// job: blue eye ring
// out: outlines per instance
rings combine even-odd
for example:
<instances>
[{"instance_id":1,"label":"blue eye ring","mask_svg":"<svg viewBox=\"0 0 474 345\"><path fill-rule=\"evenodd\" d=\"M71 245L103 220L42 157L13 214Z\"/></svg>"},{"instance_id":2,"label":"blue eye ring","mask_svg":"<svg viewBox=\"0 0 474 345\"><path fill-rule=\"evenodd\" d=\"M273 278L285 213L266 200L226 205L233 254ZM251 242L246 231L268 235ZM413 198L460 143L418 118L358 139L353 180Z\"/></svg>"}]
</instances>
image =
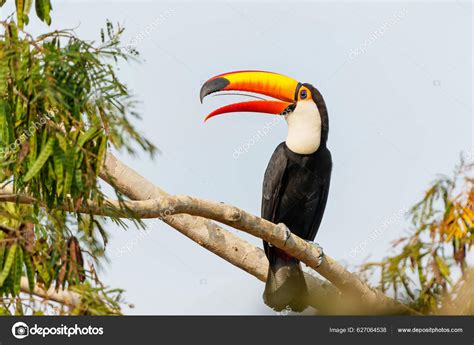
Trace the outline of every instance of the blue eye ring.
<instances>
[{"instance_id":1,"label":"blue eye ring","mask_svg":"<svg viewBox=\"0 0 474 345\"><path fill-rule=\"evenodd\" d=\"M307 91L305 90L301 90L300 93L300 99L306 99L307 97Z\"/></svg>"}]
</instances>

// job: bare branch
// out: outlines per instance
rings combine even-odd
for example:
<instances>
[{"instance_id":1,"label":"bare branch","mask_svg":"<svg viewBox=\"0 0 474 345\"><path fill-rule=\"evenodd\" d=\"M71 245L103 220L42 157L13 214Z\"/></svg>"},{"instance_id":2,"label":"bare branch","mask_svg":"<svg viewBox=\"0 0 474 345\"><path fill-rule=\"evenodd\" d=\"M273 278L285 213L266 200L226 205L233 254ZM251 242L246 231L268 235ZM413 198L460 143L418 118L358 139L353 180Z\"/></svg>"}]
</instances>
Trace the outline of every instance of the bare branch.
<instances>
[{"instance_id":1,"label":"bare branch","mask_svg":"<svg viewBox=\"0 0 474 345\"><path fill-rule=\"evenodd\" d=\"M53 286L47 290L42 287L37 283L32 291L30 291L28 281L26 277L21 277L21 292L31 294L46 300L49 300L73 307L79 305L81 301L81 295L77 293L61 289L56 290Z\"/></svg>"},{"instance_id":2,"label":"bare branch","mask_svg":"<svg viewBox=\"0 0 474 345\"><path fill-rule=\"evenodd\" d=\"M336 308L336 312L348 313L350 311L364 313L364 306L369 313L415 314L417 313L404 305L388 297L378 290L372 289L330 257L326 256L322 264L318 266L321 251L293 233L286 237L286 227L282 224L277 225L232 206L187 196L171 196L152 184L108 153L101 177L113 185L124 194L138 201L126 201L124 205L140 218L159 218L188 237L226 260L252 274L262 281L266 279L268 263L262 251L245 241L223 229L207 219L211 219L241 230L260 238L289 253L325 277L344 293L346 308ZM338 290L321 280L306 273L307 284L315 291L311 291L311 305L323 311L329 312L328 299L333 306L335 301L343 302ZM110 215L107 210L90 203L87 209L79 210L105 216ZM33 202L31 198L15 195L10 198L27 203ZM8 200L8 187L0 192L0 200ZM119 201L107 200L108 204L116 208L120 207ZM353 308L357 305L359 307L357 311Z\"/></svg>"},{"instance_id":3,"label":"bare branch","mask_svg":"<svg viewBox=\"0 0 474 345\"><path fill-rule=\"evenodd\" d=\"M182 214L161 217L161 220L201 246L212 252L230 263L254 276L265 283L268 270L268 261L263 251L248 242L233 234L208 219ZM111 153L107 152L101 173L101 178L116 188L122 193L133 200L144 200L169 196L165 191L161 189L115 158ZM330 283L305 273L305 278L311 293L309 304L325 313L349 313L345 307L343 312L338 310L333 305L342 305L340 292Z\"/></svg>"},{"instance_id":4,"label":"bare branch","mask_svg":"<svg viewBox=\"0 0 474 345\"><path fill-rule=\"evenodd\" d=\"M360 301L359 305L365 305L373 313L380 311L384 313L403 314L416 314L416 312L402 304L386 296L382 292L372 289L330 257L326 257L321 266L317 267L318 260L320 253L318 249L292 234L289 240L285 240L285 230L283 226L273 224L265 220L247 213L235 207L200 199L183 196L170 197L167 193L157 187L108 153L100 176L133 200L141 200L137 204L129 203L131 207L138 206L133 210L141 216L152 216L146 212L157 212L161 215L166 212L177 215L161 218L165 222L199 244L215 253L228 261L252 274L261 280L265 277L268 269L268 263L262 252L236 236L219 227L214 223L199 217L210 218L261 238L284 250L316 270L343 291L352 301L356 299ZM318 291L312 291L313 296L327 295L327 287L322 289L323 283L317 283ZM337 299L337 292L331 291L332 296ZM242 248L245 254L242 258L242 251L236 255Z\"/></svg>"},{"instance_id":5,"label":"bare branch","mask_svg":"<svg viewBox=\"0 0 474 345\"><path fill-rule=\"evenodd\" d=\"M159 217L165 222L182 233L189 238L227 261L253 275L258 279L264 282L268 271L268 262L263 251L244 240L236 236L207 219L182 214L173 216ZM309 304L321 311L325 313L348 313L348 309L340 310L334 305L342 305L340 292L333 286L327 282L305 273L306 282L310 291L314 292L310 297ZM13 190L10 185L0 188L0 201L4 201L16 202L28 204L38 202L33 198L23 195L12 194ZM102 208L99 208L94 205L90 205L89 208L78 211L86 212L95 211L94 213L101 215L108 215ZM114 201L108 201L111 205L119 206L118 202ZM65 203L65 209L69 210L68 203Z\"/></svg>"}]
</instances>

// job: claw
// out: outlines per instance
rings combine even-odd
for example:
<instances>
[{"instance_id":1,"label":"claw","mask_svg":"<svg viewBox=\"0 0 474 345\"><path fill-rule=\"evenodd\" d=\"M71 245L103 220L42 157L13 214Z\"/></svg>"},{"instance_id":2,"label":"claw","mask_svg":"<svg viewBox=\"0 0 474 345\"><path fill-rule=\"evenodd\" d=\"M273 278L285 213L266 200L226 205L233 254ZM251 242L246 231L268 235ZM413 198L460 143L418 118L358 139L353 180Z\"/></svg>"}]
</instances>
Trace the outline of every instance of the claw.
<instances>
[{"instance_id":1,"label":"claw","mask_svg":"<svg viewBox=\"0 0 474 345\"><path fill-rule=\"evenodd\" d=\"M291 236L291 232L289 228L283 223L279 223L278 226L283 227L285 231L285 246L286 244L286 243Z\"/></svg>"},{"instance_id":2,"label":"claw","mask_svg":"<svg viewBox=\"0 0 474 345\"><path fill-rule=\"evenodd\" d=\"M317 243L310 241L305 241L307 242L314 247L319 250L320 254L318 257L318 262L316 267L319 267L322 263L324 259L325 254L324 253L323 248Z\"/></svg>"}]
</instances>

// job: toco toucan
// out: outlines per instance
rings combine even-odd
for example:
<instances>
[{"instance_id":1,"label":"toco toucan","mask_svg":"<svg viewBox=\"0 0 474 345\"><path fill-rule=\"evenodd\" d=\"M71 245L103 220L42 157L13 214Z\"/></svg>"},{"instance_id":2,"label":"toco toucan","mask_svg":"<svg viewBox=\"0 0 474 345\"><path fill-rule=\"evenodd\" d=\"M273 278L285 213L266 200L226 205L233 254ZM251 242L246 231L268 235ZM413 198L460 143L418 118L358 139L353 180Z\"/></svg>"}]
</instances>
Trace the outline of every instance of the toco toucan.
<instances>
[{"instance_id":1,"label":"toco toucan","mask_svg":"<svg viewBox=\"0 0 474 345\"><path fill-rule=\"evenodd\" d=\"M261 217L274 223L283 223L291 232L311 242L317 234L325 209L329 191L332 163L331 154L327 147L329 125L327 108L320 92L313 86L276 73L261 71L236 71L215 76L204 83L200 92L200 100L212 93L222 91L242 91L262 94L274 98L274 100L256 100L231 104L215 110L206 116L205 120L220 114L235 112L257 112L284 116L288 126L287 140L276 147L264 174ZM294 311L303 311L307 306L307 288L299 261L289 255L283 250L264 242L264 249L269 262L269 269L263 297L265 303L277 311L288 308Z\"/></svg>"}]
</instances>

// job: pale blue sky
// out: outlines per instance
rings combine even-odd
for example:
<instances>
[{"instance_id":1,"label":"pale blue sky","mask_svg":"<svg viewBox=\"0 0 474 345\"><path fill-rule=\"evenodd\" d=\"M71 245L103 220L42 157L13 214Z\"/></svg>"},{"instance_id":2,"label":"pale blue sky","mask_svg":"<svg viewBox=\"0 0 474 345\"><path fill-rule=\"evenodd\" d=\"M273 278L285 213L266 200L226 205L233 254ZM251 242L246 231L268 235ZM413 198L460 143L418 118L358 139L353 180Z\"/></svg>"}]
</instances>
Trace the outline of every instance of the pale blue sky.
<instances>
[{"instance_id":1,"label":"pale blue sky","mask_svg":"<svg viewBox=\"0 0 474 345\"><path fill-rule=\"evenodd\" d=\"M120 74L139 99L143 121L137 125L163 152L152 162L146 155L135 159L122 155L122 159L149 179L171 193L188 194L233 204L258 215L263 174L273 149L286 137L286 124L265 125L273 117L256 114L232 114L203 123L203 118L210 110L238 99L234 97L210 97L201 106L198 95L202 82L215 74L242 69L260 69L278 72L317 86L327 102L330 120L329 146L334 160L333 178L327 209L317 240L331 256L352 267L367 258L376 259L386 254L392 240L402 235L408 223L399 214L416 202L437 173L450 173L457 162L460 152L474 148L472 137L472 8L469 2L431 3L289 2L199 2L66 1L53 3L53 28L78 27L76 31L83 38L96 39L107 18L126 26L125 43L134 40L144 62L121 65ZM149 232L140 234L135 228L125 232L110 225L112 237L109 247L110 262L103 273L105 283L126 289L125 297L135 308L124 308L125 313L150 314L253 314L272 313L261 301L262 283L205 250L162 223L149 221ZM28 30L37 35L49 29L34 19ZM249 141L266 126L270 129L257 143ZM238 233L260 247L260 240ZM248 151L238 155L233 152L241 147ZM120 255L118 249L126 247L131 251ZM374 229L381 229L382 235L373 237ZM354 248L364 248L357 256ZM2 9L2 18L8 10Z\"/></svg>"}]
</instances>

